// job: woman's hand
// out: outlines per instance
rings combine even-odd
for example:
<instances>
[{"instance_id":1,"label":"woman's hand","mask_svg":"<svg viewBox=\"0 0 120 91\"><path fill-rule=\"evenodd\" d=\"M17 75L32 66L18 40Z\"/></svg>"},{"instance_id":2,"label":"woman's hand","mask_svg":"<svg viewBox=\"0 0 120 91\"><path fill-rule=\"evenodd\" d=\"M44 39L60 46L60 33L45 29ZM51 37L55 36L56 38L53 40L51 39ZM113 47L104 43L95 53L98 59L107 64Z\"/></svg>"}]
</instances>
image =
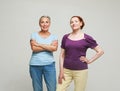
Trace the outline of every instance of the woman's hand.
<instances>
[{"instance_id":1,"label":"woman's hand","mask_svg":"<svg viewBox=\"0 0 120 91\"><path fill-rule=\"evenodd\" d=\"M62 84L62 80L65 80L64 73L62 72L60 72L58 79L58 83L61 84Z\"/></svg>"},{"instance_id":2,"label":"woman's hand","mask_svg":"<svg viewBox=\"0 0 120 91\"><path fill-rule=\"evenodd\" d=\"M84 56L81 56L80 59L82 62L86 62L88 64L92 63Z\"/></svg>"},{"instance_id":3,"label":"woman's hand","mask_svg":"<svg viewBox=\"0 0 120 91\"><path fill-rule=\"evenodd\" d=\"M96 52L96 54L92 57L90 57L92 58L88 60L85 56L81 56L80 59L82 62L87 62L85 63L89 64L93 62L103 55L104 53L104 51L98 46L96 46L93 50L97 51Z\"/></svg>"}]
</instances>

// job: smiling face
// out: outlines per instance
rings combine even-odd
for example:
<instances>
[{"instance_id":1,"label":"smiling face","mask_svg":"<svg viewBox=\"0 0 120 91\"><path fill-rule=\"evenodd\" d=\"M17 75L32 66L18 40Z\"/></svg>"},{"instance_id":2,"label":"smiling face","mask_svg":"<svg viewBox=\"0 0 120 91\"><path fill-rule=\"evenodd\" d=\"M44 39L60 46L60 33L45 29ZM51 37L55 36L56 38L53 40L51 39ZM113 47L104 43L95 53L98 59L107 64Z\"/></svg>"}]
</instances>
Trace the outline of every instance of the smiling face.
<instances>
[{"instance_id":1,"label":"smiling face","mask_svg":"<svg viewBox=\"0 0 120 91\"><path fill-rule=\"evenodd\" d=\"M48 31L50 26L50 18L46 16L44 16L40 18L39 24L41 28L42 31Z\"/></svg>"},{"instance_id":2,"label":"smiling face","mask_svg":"<svg viewBox=\"0 0 120 91\"><path fill-rule=\"evenodd\" d=\"M84 24L84 23L81 17L77 16L73 16L70 21L70 25L73 30L78 30L83 28Z\"/></svg>"}]
</instances>

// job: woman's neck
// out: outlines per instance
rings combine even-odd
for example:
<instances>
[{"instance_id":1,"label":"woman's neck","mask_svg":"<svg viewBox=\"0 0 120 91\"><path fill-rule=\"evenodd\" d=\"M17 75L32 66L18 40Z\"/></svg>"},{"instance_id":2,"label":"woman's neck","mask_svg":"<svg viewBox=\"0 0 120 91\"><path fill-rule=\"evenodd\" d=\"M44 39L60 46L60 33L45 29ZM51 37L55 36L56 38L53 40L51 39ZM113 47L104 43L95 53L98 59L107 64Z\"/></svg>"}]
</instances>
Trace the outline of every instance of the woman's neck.
<instances>
[{"instance_id":1,"label":"woman's neck","mask_svg":"<svg viewBox=\"0 0 120 91\"><path fill-rule=\"evenodd\" d=\"M80 35L84 33L82 32L81 29L77 30L75 30L70 34L75 35Z\"/></svg>"},{"instance_id":2,"label":"woman's neck","mask_svg":"<svg viewBox=\"0 0 120 91\"><path fill-rule=\"evenodd\" d=\"M74 30L68 37L69 39L74 40L79 40L84 39L84 33L80 30L76 31Z\"/></svg>"},{"instance_id":3,"label":"woman's neck","mask_svg":"<svg viewBox=\"0 0 120 91\"><path fill-rule=\"evenodd\" d=\"M43 30L39 31L39 35L43 37L44 38L48 37L49 35L50 37L50 32L48 31L41 31Z\"/></svg>"}]
</instances>

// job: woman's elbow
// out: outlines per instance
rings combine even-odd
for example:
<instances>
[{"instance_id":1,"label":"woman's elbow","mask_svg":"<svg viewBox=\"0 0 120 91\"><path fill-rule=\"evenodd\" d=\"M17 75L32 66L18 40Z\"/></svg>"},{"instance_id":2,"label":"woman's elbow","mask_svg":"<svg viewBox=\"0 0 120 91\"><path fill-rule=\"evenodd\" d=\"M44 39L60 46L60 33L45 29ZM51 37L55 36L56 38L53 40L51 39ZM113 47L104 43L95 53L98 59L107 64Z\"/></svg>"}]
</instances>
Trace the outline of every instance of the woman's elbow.
<instances>
[{"instance_id":1,"label":"woman's elbow","mask_svg":"<svg viewBox=\"0 0 120 91\"><path fill-rule=\"evenodd\" d=\"M33 48L30 49L34 52L39 52Z\"/></svg>"},{"instance_id":2,"label":"woman's elbow","mask_svg":"<svg viewBox=\"0 0 120 91\"><path fill-rule=\"evenodd\" d=\"M104 52L102 49L102 54L103 56Z\"/></svg>"},{"instance_id":3,"label":"woman's elbow","mask_svg":"<svg viewBox=\"0 0 120 91\"><path fill-rule=\"evenodd\" d=\"M104 51L102 50L98 53L101 55L105 54L104 53Z\"/></svg>"},{"instance_id":4,"label":"woman's elbow","mask_svg":"<svg viewBox=\"0 0 120 91\"><path fill-rule=\"evenodd\" d=\"M31 47L31 50L34 52L40 52L34 47L35 46Z\"/></svg>"}]
</instances>

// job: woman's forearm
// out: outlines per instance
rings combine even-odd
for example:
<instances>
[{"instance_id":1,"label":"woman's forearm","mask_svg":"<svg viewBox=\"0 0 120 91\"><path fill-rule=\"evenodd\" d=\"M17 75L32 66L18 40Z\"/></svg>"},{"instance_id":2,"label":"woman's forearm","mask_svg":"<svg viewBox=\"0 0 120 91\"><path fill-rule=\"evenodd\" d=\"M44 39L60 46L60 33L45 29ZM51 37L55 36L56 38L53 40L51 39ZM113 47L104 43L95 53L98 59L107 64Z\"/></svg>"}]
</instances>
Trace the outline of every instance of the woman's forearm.
<instances>
[{"instance_id":1,"label":"woman's forearm","mask_svg":"<svg viewBox=\"0 0 120 91\"><path fill-rule=\"evenodd\" d=\"M32 46L31 48L33 52L38 52L45 51L45 49L41 47L36 46Z\"/></svg>"},{"instance_id":2,"label":"woman's forearm","mask_svg":"<svg viewBox=\"0 0 120 91\"><path fill-rule=\"evenodd\" d=\"M58 46L58 42L56 41L55 41L49 45L50 44L42 44L38 43L34 40L32 40L30 41L31 45L31 49L35 52L46 51L56 51Z\"/></svg>"},{"instance_id":3,"label":"woman's forearm","mask_svg":"<svg viewBox=\"0 0 120 91\"><path fill-rule=\"evenodd\" d=\"M48 51L56 51L57 50L57 46L45 44L39 44L38 47L42 47L44 49Z\"/></svg>"},{"instance_id":4,"label":"woman's forearm","mask_svg":"<svg viewBox=\"0 0 120 91\"><path fill-rule=\"evenodd\" d=\"M63 68L65 54L65 50L63 49L61 49L61 52L59 58L59 63L60 73L64 73L63 72L64 66Z\"/></svg>"},{"instance_id":5,"label":"woman's forearm","mask_svg":"<svg viewBox=\"0 0 120 91\"><path fill-rule=\"evenodd\" d=\"M100 57L104 54L104 52L100 47L96 47L95 52L96 50L96 54L90 59L89 58L89 63L91 63L98 59Z\"/></svg>"}]
</instances>

